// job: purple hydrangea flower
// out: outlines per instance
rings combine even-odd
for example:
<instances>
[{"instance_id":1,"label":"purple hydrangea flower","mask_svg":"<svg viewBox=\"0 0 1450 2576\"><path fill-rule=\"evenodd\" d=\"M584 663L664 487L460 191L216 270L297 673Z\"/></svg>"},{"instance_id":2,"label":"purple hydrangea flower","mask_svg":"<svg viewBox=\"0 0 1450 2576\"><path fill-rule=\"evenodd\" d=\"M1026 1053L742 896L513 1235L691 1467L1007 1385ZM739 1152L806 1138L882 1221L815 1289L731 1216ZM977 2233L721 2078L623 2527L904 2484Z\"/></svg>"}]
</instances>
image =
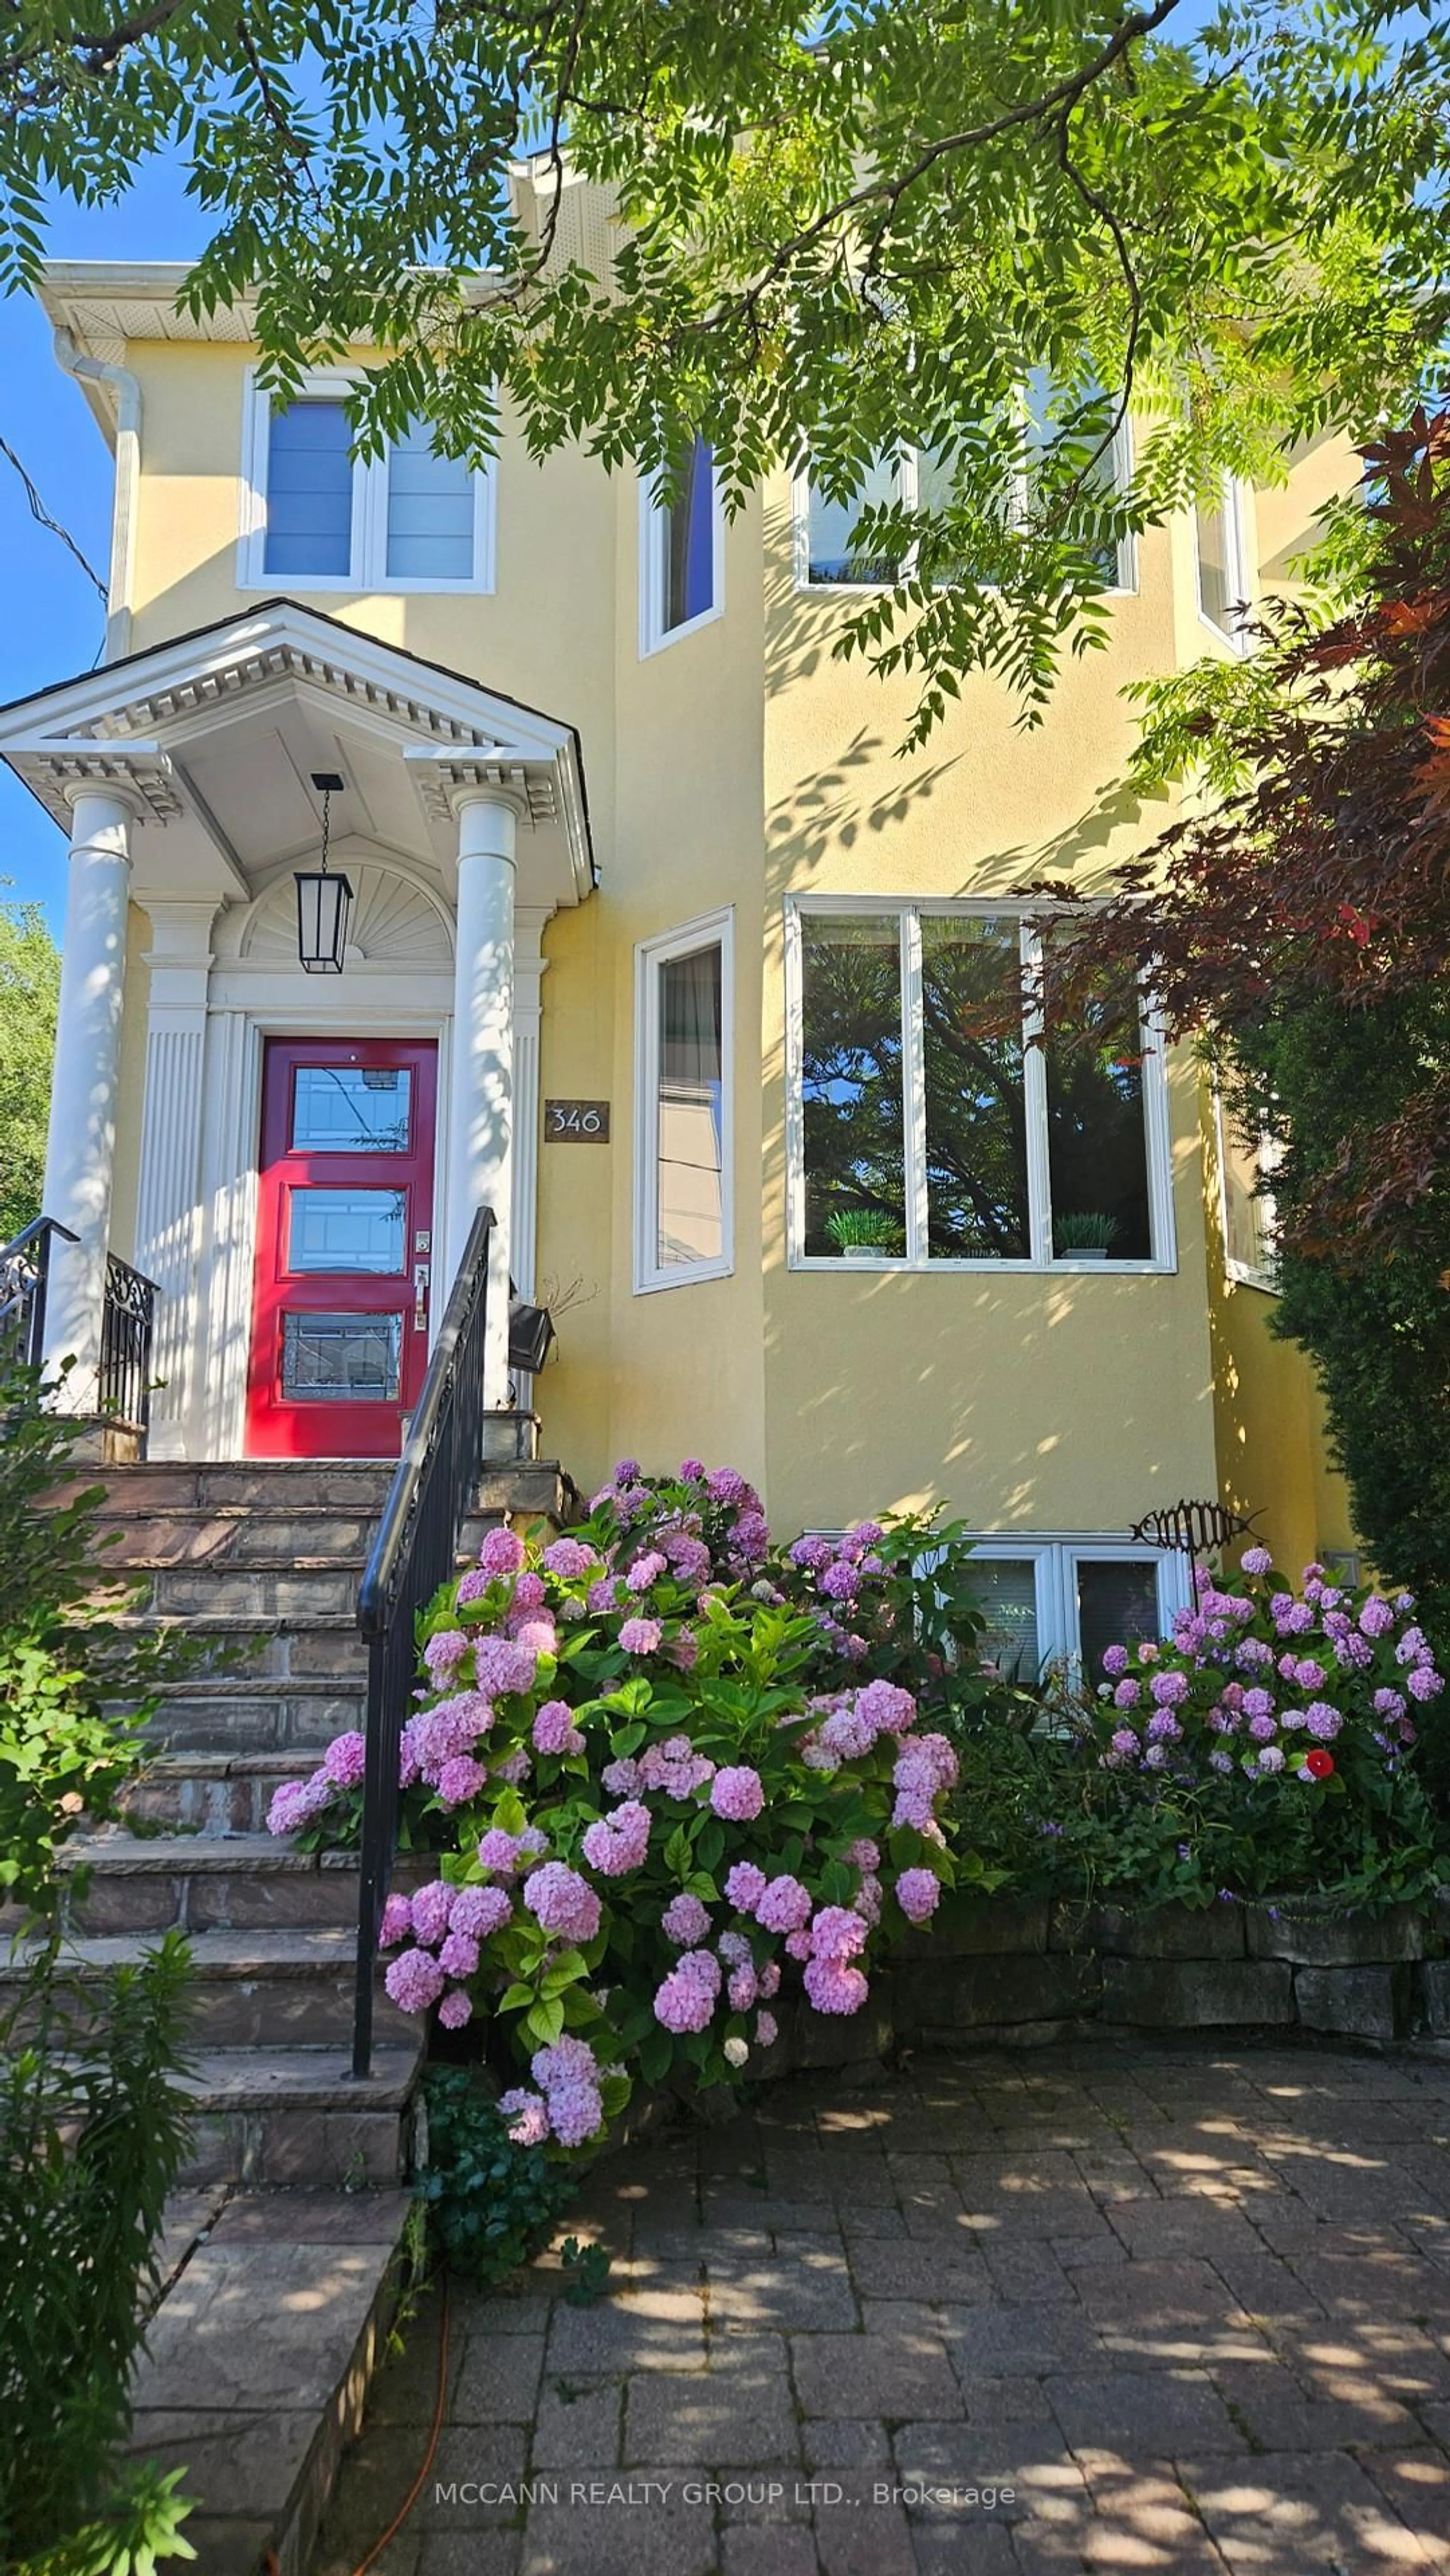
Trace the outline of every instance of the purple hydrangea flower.
<instances>
[{"instance_id":1,"label":"purple hydrangea flower","mask_svg":"<svg viewBox=\"0 0 1450 2576\"><path fill-rule=\"evenodd\" d=\"M895 1894L902 1911L913 1924L921 1924L928 1920L937 1908L941 1892L940 1883L933 1872L924 1868L913 1868L902 1872L896 1883Z\"/></svg>"},{"instance_id":2,"label":"purple hydrangea flower","mask_svg":"<svg viewBox=\"0 0 1450 2576\"><path fill-rule=\"evenodd\" d=\"M444 1973L437 1960L424 1950L414 1948L403 1951L388 1967L384 1981L388 1997L404 2011L414 2013L426 2011L442 1994L445 1981Z\"/></svg>"},{"instance_id":3,"label":"purple hydrangea flower","mask_svg":"<svg viewBox=\"0 0 1450 2576\"><path fill-rule=\"evenodd\" d=\"M632 1617L622 1622L619 1632L619 1643L626 1653L644 1656L658 1652L664 1632L659 1621L642 1617Z\"/></svg>"},{"instance_id":4,"label":"purple hydrangea flower","mask_svg":"<svg viewBox=\"0 0 1450 2576\"><path fill-rule=\"evenodd\" d=\"M670 1941L683 1949L695 1948L704 1939L709 1929L710 1920L707 1908L698 1897L688 1891L680 1891L666 1907L661 1918L661 1927Z\"/></svg>"},{"instance_id":5,"label":"purple hydrangea flower","mask_svg":"<svg viewBox=\"0 0 1450 2576\"><path fill-rule=\"evenodd\" d=\"M556 1861L543 1864L531 1873L524 1886L524 1902L546 1931L560 1934L571 1942L589 1942L598 1931L600 1919L600 1900L584 1879L567 1865Z\"/></svg>"},{"instance_id":6,"label":"purple hydrangea flower","mask_svg":"<svg viewBox=\"0 0 1450 2576\"><path fill-rule=\"evenodd\" d=\"M809 1920L812 1910L812 1901L806 1888L793 1876L783 1874L768 1882L757 1900L754 1909L756 1918L765 1929L779 1933L788 1933L804 1926Z\"/></svg>"},{"instance_id":7,"label":"purple hydrangea flower","mask_svg":"<svg viewBox=\"0 0 1450 2576\"><path fill-rule=\"evenodd\" d=\"M758 1772L752 1766L721 1767L716 1773L710 1787L710 1801L715 1814L728 1821L748 1822L760 1815L764 1805L764 1788Z\"/></svg>"},{"instance_id":8,"label":"purple hydrangea flower","mask_svg":"<svg viewBox=\"0 0 1450 2576\"><path fill-rule=\"evenodd\" d=\"M479 1552L479 1566L487 1574L495 1577L517 1574L524 1567L525 1549L522 1541L510 1528L497 1527L486 1534Z\"/></svg>"}]
</instances>

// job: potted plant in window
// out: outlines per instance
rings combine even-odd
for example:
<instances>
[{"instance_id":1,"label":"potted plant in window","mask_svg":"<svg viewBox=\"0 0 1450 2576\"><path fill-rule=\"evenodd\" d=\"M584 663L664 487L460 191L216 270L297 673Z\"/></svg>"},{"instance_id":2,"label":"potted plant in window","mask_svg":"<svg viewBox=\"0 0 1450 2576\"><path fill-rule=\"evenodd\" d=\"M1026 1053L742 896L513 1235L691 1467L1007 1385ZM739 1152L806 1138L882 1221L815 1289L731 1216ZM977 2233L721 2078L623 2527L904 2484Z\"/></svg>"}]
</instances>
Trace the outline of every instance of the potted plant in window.
<instances>
[{"instance_id":1,"label":"potted plant in window","mask_svg":"<svg viewBox=\"0 0 1450 2576\"><path fill-rule=\"evenodd\" d=\"M1105 1262L1119 1230L1117 1220L1107 1212L1067 1212L1054 1219L1056 1257L1077 1262Z\"/></svg>"},{"instance_id":2,"label":"potted plant in window","mask_svg":"<svg viewBox=\"0 0 1450 2576\"><path fill-rule=\"evenodd\" d=\"M826 1221L826 1231L846 1262L874 1262L900 1251L902 1238L900 1225L884 1212L857 1208L843 1208L832 1211Z\"/></svg>"}]
</instances>

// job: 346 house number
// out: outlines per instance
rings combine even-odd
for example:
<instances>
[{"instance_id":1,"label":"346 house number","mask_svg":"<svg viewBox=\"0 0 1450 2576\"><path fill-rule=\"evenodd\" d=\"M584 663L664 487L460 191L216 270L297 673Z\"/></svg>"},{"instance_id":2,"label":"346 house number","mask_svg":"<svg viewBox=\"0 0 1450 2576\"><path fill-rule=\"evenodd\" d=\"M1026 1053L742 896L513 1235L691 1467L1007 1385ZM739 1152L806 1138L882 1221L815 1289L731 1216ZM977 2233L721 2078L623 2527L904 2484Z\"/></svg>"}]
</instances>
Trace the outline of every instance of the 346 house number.
<instances>
[{"instance_id":1,"label":"346 house number","mask_svg":"<svg viewBox=\"0 0 1450 2576\"><path fill-rule=\"evenodd\" d=\"M605 1101L581 1099L547 1099L544 1110L544 1128L545 1142L603 1143L609 1141L610 1123L610 1104Z\"/></svg>"}]
</instances>

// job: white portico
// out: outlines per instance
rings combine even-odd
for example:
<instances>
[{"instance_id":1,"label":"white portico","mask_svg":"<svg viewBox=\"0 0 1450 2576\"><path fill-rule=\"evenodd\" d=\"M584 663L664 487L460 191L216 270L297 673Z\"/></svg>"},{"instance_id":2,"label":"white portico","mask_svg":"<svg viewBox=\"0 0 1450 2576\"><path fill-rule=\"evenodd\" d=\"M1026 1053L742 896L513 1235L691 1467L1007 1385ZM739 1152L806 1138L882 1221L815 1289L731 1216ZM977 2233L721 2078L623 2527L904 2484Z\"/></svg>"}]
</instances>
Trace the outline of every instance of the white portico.
<instances>
[{"instance_id":1,"label":"white portico","mask_svg":"<svg viewBox=\"0 0 1450 2576\"><path fill-rule=\"evenodd\" d=\"M264 1175L265 1086L295 1061L309 1082L409 1102L419 1195L407 1205L379 1156L305 1155L303 1147L398 1147L402 1130L286 1136L282 1144L309 1185L307 1261L340 1244L332 1305L344 1304L348 1267L405 1281L397 1316L316 1314L295 1335L303 1393L323 1394L334 1353L366 1349L375 1387L436 1330L476 1206L497 1212L490 1300L490 1402L507 1403L507 1285L532 1291L543 929L554 912L589 895L593 875L579 746L571 727L285 599L22 700L0 715L0 752L70 837L69 873L45 1211L78 1239L56 1247L46 1319L49 1356L73 1355L72 1401L93 1401L106 1254L114 1248L118 1153L135 1175L129 1258L158 1286L151 1455L201 1459L243 1456L256 1446L259 1278L272 1253ZM342 780L331 798L329 860L354 893L342 973L307 974L299 963L295 872L318 866L325 776ZM125 1015L145 1011L140 1111L125 1093L124 1062L140 1041ZM126 972L130 906L148 922L144 977ZM350 1454L347 1404L316 1413L338 1436L334 1454ZM406 1410L407 1369L392 1392Z\"/></svg>"}]
</instances>

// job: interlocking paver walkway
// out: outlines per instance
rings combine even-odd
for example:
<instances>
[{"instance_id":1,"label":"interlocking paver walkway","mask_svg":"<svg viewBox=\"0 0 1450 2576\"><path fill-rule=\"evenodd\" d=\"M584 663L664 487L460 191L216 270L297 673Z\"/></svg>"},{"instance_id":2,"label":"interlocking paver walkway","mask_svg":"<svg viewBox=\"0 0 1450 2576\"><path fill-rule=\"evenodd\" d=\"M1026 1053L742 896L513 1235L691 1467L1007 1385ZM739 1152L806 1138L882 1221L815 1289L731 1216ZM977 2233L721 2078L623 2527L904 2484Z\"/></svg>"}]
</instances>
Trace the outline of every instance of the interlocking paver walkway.
<instances>
[{"instance_id":1,"label":"interlocking paver walkway","mask_svg":"<svg viewBox=\"0 0 1450 2576\"><path fill-rule=\"evenodd\" d=\"M376 2576L1058 2576L1084 2570L1211 2576L1361 2576L1450 2567L1450 2065L1431 2058L1101 2044L1013 2056L918 2061L871 2084L814 2075L773 2089L727 2125L647 2143L598 2166L572 2224L612 2252L611 2294L593 2309L564 2305L558 2268L536 2265L513 2296L454 2293L450 2411L431 2479ZM403 2501L422 2455L435 2395L437 2307L427 2306L377 2383L363 2437L345 2467L313 2576L348 2576Z\"/></svg>"}]
</instances>

